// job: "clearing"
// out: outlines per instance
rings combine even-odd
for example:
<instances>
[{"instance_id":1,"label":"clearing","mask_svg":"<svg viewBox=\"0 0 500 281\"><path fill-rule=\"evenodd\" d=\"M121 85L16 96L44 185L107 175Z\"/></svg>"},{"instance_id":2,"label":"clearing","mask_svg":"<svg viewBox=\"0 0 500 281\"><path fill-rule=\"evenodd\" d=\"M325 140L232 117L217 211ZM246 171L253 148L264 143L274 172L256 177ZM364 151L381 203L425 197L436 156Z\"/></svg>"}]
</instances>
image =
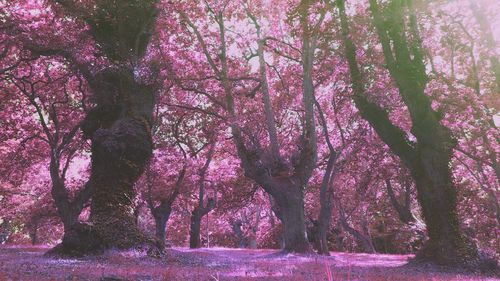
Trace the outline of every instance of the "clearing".
<instances>
[{"instance_id":1,"label":"clearing","mask_svg":"<svg viewBox=\"0 0 500 281\"><path fill-rule=\"evenodd\" d=\"M279 255L276 250L256 250L217 248L190 250L183 248L169 248L166 258L160 259L147 258L143 252L129 251L125 252L109 251L102 256L79 259L51 259L43 256L49 247L3 246L0 249L0 280L106 280L141 280L145 281L156 280L277 280L348 280L352 281L371 280L402 280L406 281L429 280L500 280L496 278L441 272L434 268L417 268L405 266L410 255L394 255L347 253L332 252L331 257L290 255Z\"/></svg>"}]
</instances>

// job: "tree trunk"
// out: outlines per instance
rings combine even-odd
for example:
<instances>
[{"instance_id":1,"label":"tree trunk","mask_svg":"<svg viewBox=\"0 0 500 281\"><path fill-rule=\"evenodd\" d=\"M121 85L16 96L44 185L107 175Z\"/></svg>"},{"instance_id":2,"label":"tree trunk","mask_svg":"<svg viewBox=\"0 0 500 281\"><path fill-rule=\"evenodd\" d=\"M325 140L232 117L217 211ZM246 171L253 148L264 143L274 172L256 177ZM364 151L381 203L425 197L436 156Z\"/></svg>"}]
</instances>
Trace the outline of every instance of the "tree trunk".
<instances>
[{"instance_id":1,"label":"tree trunk","mask_svg":"<svg viewBox=\"0 0 500 281\"><path fill-rule=\"evenodd\" d=\"M8 218L3 217L2 219L3 221L1 225L0 223L0 245L2 245L5 243L6 243L12 232L12 227L10 221L10 219Z\"/></svg>"},{"instance_id":2,"label":"tree trunk","mask_svg":"<svg viewBox=\"0 0 500 281\"><path fill-rule=\"evenodd\" d=\"M151 166L145 171L147 185L147 189L146 202L151 212L155 221L155 232L157 240L161 249L164 249L165 245L166 231L166 226L172 211L172 206L175 200L178 196L180 192L180 189L184 179L187 166L185 163L177 178L172 194L167 198L160 200L160 205L155 205L154 199L152 193L152 188L155 183L154 178L151 172ZM138 218L141 204L135 210L134 215L136 218L136 225Z\"/></svg>"},{"instance_id":3,"label":"tree trunk","mask_svg":"<svg viewBox=\"0 0 500 281\"><path fill-rule=\"evenodd\" d=\"M257 243L256 236L252 235L249 239L248 248L253 249L257 249Z\"/></svg>"},{"instance_id":4,"label":"tree trunk","mask_svg":"<svg viewBox=\"0 0 500 281\"><path fill-rule=\"evenodd\" d=\"M137 116L126 114L112 123L110 127L96 130L92 138L92 163L91 178L94 188L91 209L94 228L102 239L103 244L108 247L129 248L145 242L144 237L135 223L134 210L134 199L136 195L134 188L134 184L142 173L147 161L152 153L152 145L149 122ZM137 92L128 94L151 96L151 92ZM123 81L122 76L114 77L118 83ZM120 104L116 107L124 108L125 104Z\"/></svg>"},{"instance_id":5,"label":"tree trunk","mask_svg":"<svg viewBox=\"0 0 500 281\"><path fill-rule=\"evenodd\" d=\"M162 201L160 205L156 207L153 205L150 205L151 211L155 221L155 236L162 250L165 248L166 230L167 223L171 214L172 209L172 205L174 201L178 194L179 189L179 185L177 185L175 190L168 200ZM182 180L184 173L184 169L179 178L178 183ZM154 203L151 200L150 202L152 204Z\"/></svg>"},{"instance_id":6,"label":"tree trunk","mask_svg":"<svg viewBox=\"0 0 500 281\"><path fill-rule=\"evenodd\" d=\"M201 241L200 237L201 231L201 218L202 218L199 213L198 208L195 208L192 213L191 217L190 232L190 248L192 249L201 247Z\"/></svg>"},{"instance_id":7,"label":"tree trunk","mask_svg":"<svg viewBox=\"0 0 500 281\"><path fill-rule=\"evenodd\" d=\"M304 196L302 188L300 186L293 185L284 187L282 191L274 196L277 205L281 214L283 226L284 247L284 251L298 253L310 253L312 250L307 237L305 224L304 203Z\"/></svg>"},{"instance_id":8,"label":"tree trunk","mask_svg":"<svg viewBox=\"0 0 500 281\"><path fill-rule=\"evenodd\" d=\"M361 232L350 226L346 219L344 214L342 214L342 210L339 211L341 212L340 219L340 224L344 230L353 236L361 245L365 253L376 253L376 251L372 243L371 242L370 238L361 233Z\"/></svg>"},{"instance_id":9,"label":"tree trunk","mask_svg":"<svg viewBox=\"0 0 500 281\"><path fill-rule=\"evenodd\" d=\"M304 114L301 138L297 145L298 149L294 153L291 160L293 168L286 165L279 152L279 144L275 129L275 121L268 90L264 52L264 41L261 37L259 24L255 16L247 8L246 13L254 23L259 37L259 67L261 79L260 84L263 88L263 99L266 122L271 144L271 152L265 152L259 144L251 149L246 145L239 126L235 123L231 124L232 134L245 175L254 180L275 198L280 214L275 213L283 223L285 244L284 251L289 252L310 252L311 248L307 239L305 224L303 190L307 184L316 165L317 151L317 142L314 107L314 86L312 76L318 31L309 22L309 10L313 4L309 1L301 1L298 8L302 30L302 95ZM232 82L228 78L229 71L227 57L227 48L225 38L225 28L223 18L217 21L219 27L221 42L221 71L214 67L214 71L220 74L220 79L225 92L227 110L231 118L237 119L237 110L235 109ZM200 39L199 33L193 23L187 20ZM316 23L319 27L324 18L324 12ZM209 55L205 52L207 59L212 61Z\"/></svg>"},{"instance_id":10,"label":"tree trunk","mask_svg":"<svg viewBox=\"0 0 500 281\"><path fill-rule=\"evenodd\" d=\"M67 232L71 232L71 228L78 223L78 219L81 212L91 197L91 185L89 181L80 189L75 198L71 200L67 189L65 185L65 179L61 176L59 167L60 157L56 157L56 155L51 155L50 167L49 170L52 182L51 193L55 205L57 210L57 213L63 224L64 232L65 237ZM54 152L58 147L53 146Z\"/></svg>"},{"instance_id":11,"label":"tree trunk","mask_svg":"<svg viewBox=\"0 0 500 281\"><path fill-rule=\"evenodd\" d=\"M427 169L427 176L420 173L424 171L412 171L416 180L416 185L418 192L418 200L421 206L423 215L426 223L429 239L424 245L418 254L417 258L432 260L439 264L468 264L477 260L477 249L475 245L464 236L460 228L459 219L456 210L456 193L455 188L452 184L451 174L446 166L437 167L428 161L422 169ZM435 158L430 160L440 160Z\"/></svg>"},{"instance_id":12,"label":"tree trunk","mask_svg":"<svg viewBox=\"0 0 500 281\"><path fill-rule=\"evenodd\" d=\"M165 246L166 232L166 227L168 219L170 215L170 213L167 215L158 215L154 216L155 222L155 233L156 237L160 244L162 248Z\"/></svg>"},{"instance_id":13,"label":"tree trunk","mask_svg":"<svg viewBox=\"0 0 500 281\"><path fill-rule=\"evenodd\" d=\"M207 203L204 203L205 199L205 178L210 164L213 158L214 153L216 144L215 140L211 139L211 141L204 165L200 170L199 173L200 178L198 184L199 188L198 201L198 205L193 209L191 217L190 244L190 248L197 248L201 247L200 232L201 234L201 221L204 216L208 214L211 210L215 208L216 200L217 199L216 195L212 198L208 198Z\"/></svg>"},{"instance_id":14,"label":"tree trunk","mask_svg":"<svg viewBox=\"0 0 500 281\"><path fill-rule=\"evenodd\" d=\"M399 203L397 198L395 194L394 195L394 190L390 181L390 179L386 179L386 185L387 191L391 204L398 214L398 216L401 222L405 224L409 224L415 222L415 219L412 213L411 214L410 204L409 200L405 200L405 204L403 205ZM409 198L409 189L405 190L405 197Z\"/></svg>"},{"instance_id":15,"label":"tree trunk","mask_svg":"<svg viewBox=\"0 0 500 281\"><path fill-rule=\"evenodd\" d=\"M319 216L317 235L316 241L318 254L323 255L329 256L330 254L328 246L328 242L327 238L330 222L331 213L331 209L330 207L330 212L328 212L328 219L323 212L323 215L320 210L320 218Z\"/></svg>"},{"instance_id":16,"label":"tree trunk","mask_svg":"<svg viewBox=\"0 0 500 281\"><path fill-rule=\"evenodd\" d=\"M318 254L323 255L329 256L330 254L328 246L328 242L327 237L330 226L333 204L333 191L331 185L336 174L335 168L334 166L337 159L337 155L330 143L329 138L326 138L330 148L330 155L322 182L320 192L320 213L317 222L317 230L315 240ZM323 124L327 124L326 123L323 116L320 110L320 114L323 120Z\"/></svg>"},{"instance_id":17,"label":"tree trunk","mask_svg":"<svg viewBox=\"0 0 500 281\"><path fill-rule=\"evenodd\" d=\"M242 222L239 220L237 220L231 223L232 229L238 240L238 247L240 248L244 248L246 247L245 243L245 239L243 231L241 230Z\"/></svg>"},{"instance_id":18,"label":"tree trunk","mask_svg":"<svg viewBox=\"0 0 500 281\"><path fill-rule=\"evenodd\" d=\"M30 231L31 244L34 245L38 244L39 243L38 238L38 227L39 229L38 221L34 220L31 224Z\"/></svg>"},{"instance_id":19,"label":"tree trunk","mask_svg":"<svg viewBox=\"0 0 500 281\"><path fill-rule=\"evenodd\" d=\"M154 244L152 240L146 237L138 228L134 214L134 200L136 196L134 185L141 174L152 152L152 141L150 131L150 124L153 108L153 91L151 87L138 84L134 79L133 73L128 69L121 69L110 67L97 74L91 84L97 100L97 106L88 113L82 127L83 135L92 141L91 151L92 167L90 177L92 194L90 224L73 224L63 240L63 247L72 255L80 255L112 248L124 249Z\"/></svg>"},{"instance_id":20,"label":"tree trunk","mask_svg":"<svg viewBox=\"0 0 500 281\"><path fill-rule=\"evenodd\" d=\"M257 232L259 227L261 216L261 214L260 205L257 205L255 211L256 216L255 221L251 228L251 233L249 238L248 247L251 249L256 249L257 247Z\"/></svg>"}]
</instances>

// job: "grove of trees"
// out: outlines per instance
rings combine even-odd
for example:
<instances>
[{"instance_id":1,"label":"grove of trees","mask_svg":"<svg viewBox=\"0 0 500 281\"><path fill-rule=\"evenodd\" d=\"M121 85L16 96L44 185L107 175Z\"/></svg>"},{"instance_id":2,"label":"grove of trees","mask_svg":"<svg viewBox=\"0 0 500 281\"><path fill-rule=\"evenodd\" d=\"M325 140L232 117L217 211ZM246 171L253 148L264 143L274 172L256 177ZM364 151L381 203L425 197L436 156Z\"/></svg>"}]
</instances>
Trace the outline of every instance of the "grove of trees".
<instances>
[{"instance_id":1,"label":"grove of trees","mask_svg":"<svg viewBox=\"0 0 500 281\"><path fill-rule=\"evenodd\" d=\"M151 256L160 256L168 246L211 247L277 248L287 252L328 255L332 251L345 251L391 253L416 253L416 260L444 265L475 268L494 263L500 252L500 191L499 187L500 59L500 3L496 0L275 0L173 0L1 0L0 6L0 243L56 244L50 255L78 256L100 253L108 249L145 248Z\"/></svg>"}]
</instances>

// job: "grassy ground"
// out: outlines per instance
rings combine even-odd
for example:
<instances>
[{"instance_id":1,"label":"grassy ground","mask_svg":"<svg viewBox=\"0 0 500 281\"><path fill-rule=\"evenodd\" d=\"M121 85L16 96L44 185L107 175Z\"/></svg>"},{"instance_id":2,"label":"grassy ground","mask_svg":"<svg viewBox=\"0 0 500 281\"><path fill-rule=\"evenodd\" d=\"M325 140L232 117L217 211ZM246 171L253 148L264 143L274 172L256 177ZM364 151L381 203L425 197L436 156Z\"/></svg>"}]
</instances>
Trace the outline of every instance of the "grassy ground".
<instances>
[{"instance_id":1,"label":"grassy ground","mask_svg":"<svg viewBox=\"0 0 500 281\"><path fill-rule=\"evenodd\" d=\"M496 278L441 272L433 268L417 268L405 266L410 256L400 255L379 255L343 253L332 252L332 256L328 257L287 255L279 255L273 250L248 250L217 248L193 250L178 248L169 249L165 258L159 259L148 258L144 253L132 251L123 252L111 251L102 256L79 259L51 259L42 256L48 247L0 247L0 281L9 280L117 280L210 280L214 281L231 280L335 280L373 280L377 281L402 280L406 281L429 280L500 280Z\"/></svg>"}]
</instances>

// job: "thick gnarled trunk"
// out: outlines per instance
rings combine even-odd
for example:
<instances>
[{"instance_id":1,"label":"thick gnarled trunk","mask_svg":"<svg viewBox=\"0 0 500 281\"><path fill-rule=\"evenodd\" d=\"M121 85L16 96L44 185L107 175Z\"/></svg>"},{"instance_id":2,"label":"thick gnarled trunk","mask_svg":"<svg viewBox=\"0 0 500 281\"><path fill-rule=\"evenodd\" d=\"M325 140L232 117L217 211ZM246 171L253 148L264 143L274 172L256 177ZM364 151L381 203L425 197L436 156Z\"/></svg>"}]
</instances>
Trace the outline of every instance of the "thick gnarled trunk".
<instances>
[{"instance_id":1,"label":"thick gnarled trunk","mask_svg":"<svg viewBox=\"0 0 500 281\"><path fill-rule=\"evenodd\" d=\"M304 195L303 190L300 186L292 184L287 180L287 185L283 185L283 183L278 183L276 188L281 191L273 196L278 209L279 209L280 216L283 226L284 251L288 252L303 253L310 253L312 250L307 237L304 208Z\"/></svg>"},{"instance_id":2,"label":"thick gnarled trunk","mask_svg":"<svg viewBox=\"0 0 500 281\"><path fill-rule=\"evenodd\" d=\"M134 70L140 63L146 52L155 23L157 0L145 0L141 1L122 1L109 5L108 1L98 1L92 8L75 1L55 1L72 16L86 22L90 28L89 33L109 64L99 71L93 71L92 66L82 63L74 55L72 60L85 77L91 90L95 107L88 112L81 126L85 138L91 140L91 166L90 180L92 187L92 194L90 224L75 223L65 235L61 247L63 253L74 255L82 255L112 248L126 249L152 243L151 239L145 237L137 227L134 215L134 200L136 196L134 184L142 173L152 153L151 127L154 103L154 83L143 83ZM152 80L156 74L149 68Z\"/></svg>"},{"instance_id":3,"label":"thick gnarled trunk","mask_svg":"<svg viewBox=\"0 0 500 281\"><path fill-rule=\"evenodd\" d=\"M427 169L427 173L423 174L420 170L412 171L415 175L418 198L426 224L429 239L420 251L417 257L425 260L432 260L440 264L471 264L476 262L477 256L477 249L474 243L464 236L461 230L458 215L456 209L456 191L452 183L451 175L447 166L442 166L448 162L437 159L441 163L441 167L432 164L436 159L432 162L428 161L423 169ZM441 168L442 172L438 172Z\"/></svg>"},{"instance_id":4,"label":"thick gnarled trunk","mask_svg":"<svg viewBox=\"0 0 500 281\"><path fill-rule=\"evenodd\" d=\"M141 174L152 152L152 144L149 120L143 116L133 114L134 108L126 108L126 98L121 103L116 105L116 111L122 109L131 112L114 120L109 128L100 128L92 133L92 160L91 181L93 185L93 193L91 209L93 227L100 237L105 247L130 248L145 241L135 222L134 211L134 200L136 196L134 185ZM150 95L149 100L153 99L151 92L139 91L128 95ZM119 84L121 77L115 77Z\"/></svg>"},{"instance_id":5,"label":"thick gnarled trunk","mask_svg":"<svg viewBox=\"0 0 500 281\"><path fill-rule=\"evenodd\" d=\"M89 112L82 126L84 136L92 140L92 167L90 177L92 195L90 224L74 224L63 239L63 247L72 255L84 254L111 248L125 249L152 243L152 240L143 235L137 226L134 214L134 201L136 194L134 187L135 183L143 171L152 151L152 141L150 131L150 125L153 106L153 91L148 87L136 83L130 70L126 69L108 68L95 76L92 86L97 100L97 106Z\"/></svg>"}]
</instances>

